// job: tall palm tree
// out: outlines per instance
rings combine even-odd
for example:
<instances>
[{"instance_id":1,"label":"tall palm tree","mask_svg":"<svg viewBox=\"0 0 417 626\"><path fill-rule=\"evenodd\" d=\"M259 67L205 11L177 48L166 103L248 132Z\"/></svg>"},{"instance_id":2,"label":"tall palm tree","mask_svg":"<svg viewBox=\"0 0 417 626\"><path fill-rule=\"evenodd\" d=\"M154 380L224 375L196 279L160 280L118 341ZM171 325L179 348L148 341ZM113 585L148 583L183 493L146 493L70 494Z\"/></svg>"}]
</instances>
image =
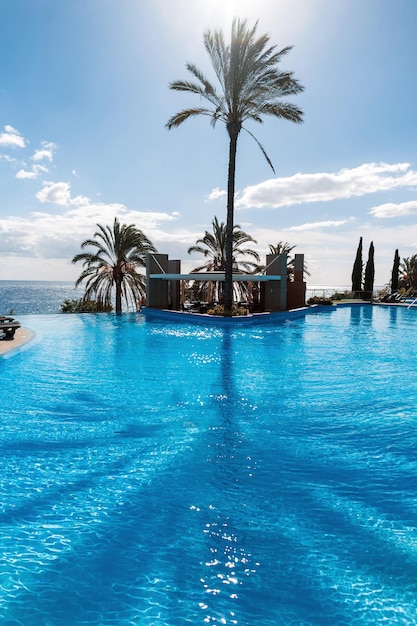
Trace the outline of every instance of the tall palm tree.
<instances>
[{"instance_id":1,"label":"tall palm tree","mask_svg":"<svg viewBox=\"0 0 417 626\"><path fill-rule=\"evenodd\" d=\"M72 262L83 261L83 270L76 282L76 287L86 280L84 299L95 297L99 307L107 307L111 302L113 291L115 291L115 312L119 315L122 311L122 300L138 309L145 294L146 285L144 276L136 271L138 267L145 267L146 252L157 252L151 242L142 232L133 225L120 224L117 218L115 218L113 227L97 224L98 231L95 232L93 239L87 239L81 244L81 248L92 247L93 251L83 252L73 257Z\"/></svg>"},{"instance_id":2,"label":"tall palm tree","mask_svg":"<svg viewBox=\"0 0 417 626\"><path fill-rule=\"evenodd\" d=\"M262 122L264 116L272 116L298 123L302 121L302 111L293 105L280 99L302 92L303 88L290 72L279 71L276 66L291 49L290 46L276 52L276 46L268 47L269 35L256 36L257 23L251 28L247 27L247 21L235 18L232 24L230 44L226 44L221 30L207 31L204 35L204 44L220 86L220 90L215 87L194 64L189 63L185 66L198 82L178 81L170 82L170 88L177 91L193 93L207 101L207 106L186 109L172 116L167 124L168 130L177 127L190 118L201 115L209 117L213 126L220 120L225 124L229 139L228 185L227 198L225 285L224 299L226 312L231 310L233 298L232 276L233 266L233 229L237 141L241 130L245 130L254 138L272 169L274 169L268 156L258 140L242 125L248 120Z\"/></svg>"},{"instance_id":3,"label":"tall palm tree","mask_svg":"<svg viewBox=\"0 0 417 626\"><path fill-rule=\"evenodd\" d=\"M212 222L213 230L212 234L206 230L204 236L196 241L196 245L192 246L187 250L189 254L196 252L203 255L207 260L204 264L194 269L193 272L200 272L225 271L226 263L226 227L223 221L220 224L215 216ZM240 229L240 226L236 224L233 228L233 243L232 264L233 272L238 273L251 273L258 268L259 256L257 252L250 248L244 245L248 243L257 243L252 237ZM244 282L235 284L236 292L240 299L247 296L247 286ZM199 281L200 291L207 292L207 282L203 281ZM250 257L256 261L251 261L243 257Z\"/></svg>"}]
</instances>

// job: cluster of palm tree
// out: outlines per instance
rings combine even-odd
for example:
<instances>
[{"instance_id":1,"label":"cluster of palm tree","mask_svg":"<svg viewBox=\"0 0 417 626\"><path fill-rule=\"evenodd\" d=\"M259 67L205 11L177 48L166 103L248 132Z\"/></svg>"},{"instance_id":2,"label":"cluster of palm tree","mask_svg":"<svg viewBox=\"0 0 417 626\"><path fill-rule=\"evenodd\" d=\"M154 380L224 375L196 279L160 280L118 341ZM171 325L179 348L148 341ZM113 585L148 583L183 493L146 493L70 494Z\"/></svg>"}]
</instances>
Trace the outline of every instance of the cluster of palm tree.
<instances>
[{"instance_id":1,"label":"cluster of palm tree","mask_svg":"<svg viewBox=\"0 0 417 626\"><path fill-rule=\"evenodd\" d=\"M204 236L196 241L196 245L192 246L187 250L189 254L196 252L203 255L206 260L203 264L193 269L192 272L205 272L225 271L226 259L226 227L223 222L219 223L218 218L214 217L212 223L213 233L206 231ZM232 265L234 274L256 274L264 271L265 266L261 264L259 254L245 244L258 242L241 229L240 226L236 224L233 231L233 244ZM195 294L198 299L224 301L224 283L199 280L194 283ZM295 258L290 256L296 246L280 240L277 244L269 244L269 250L271 254L288 254L287 269L287 280L292 280L294 276L294 268ZM245 281L233 281L234 301L250 300L252 284Z\"/></svg>"},{"instance_id":2,"label":"cluster of palm tree","mask_svg":"<svg viewBox=\"0 0 417 626\"><path fill-rule=\"evenodd\" d=\"M157 250L143 232L133 225L120 224L119 220L115 218L112 227L97 224L97 230L92 238L85 240L81 245L81 249L90 248L74 256L72 263L83 262L83 270L76 282L76 287L85 282L85 291L82 302L89 303L94 299L97 311L107 311L113 308L113 300L116 314L122 313L123 302L129 307L138 310L143 303L146 295L146 280L140 269L146 267L146 253ZM224 272L226 264L226 225L215 217L212 221L212 232L207 232L188 249L189 254L198 253L204 256L205 262L194 268L191 272ZM266 268L260 262L259 254L247 244L257 244L256 240L235 224L233 232L233 274L258 274ZM224 283L202 280L194 281L193 290L197 299L222 301L224 296ZM296 246L280 240L277 244L269 244L270 254L288 254L287 280L292 280L294 272L294 257L289 256ZM234 282L234 301L250 301L253 286L257 289L256 279L251 283L239 281Z\"/></svg>"},{"instance_id":3,"label":"cluster of palm tree","mask_svg":"<svg viewBox=\"0 0 417 626\"><path fill-rule=\"evenodd\" d=\"M214 127L219 120L225 125L229 140L229 153L227 183L227 224L213 220L213 234L207 232L188 251L201 253L209 260L198 269L221 270L225 272L223 299L226 314L231 312L233 301L233 272L251 273L260 269L258 253L245 245L256 241L234 224L234 209L237 143L241 130L246 131L255 140L273 171L273 165L262 145L243 124L248 121L262 122L265 115L298 123L302 122L303 113L299 108L285 100L289 96L302 92L303 88L291 72L278 70L278 65L292 47L286 47L278 51L275 46L269 46L269 35L256 36L257 22L251 29L245 20L233 19L230 43L226 43L222 30L208 31L204 34L204 45L218 82L217 86L208 80L194 64L185 65L194 79L171 82L170 88L177 91L191 93L200 97L206 105L186 109L171 117L166 126L170 129L180 126L184 121L197 116L207 116ZM144 266L146 253L156 251L150 240L133 225L121 225L116 218L112 227L99 225L94 237L83 242L81 248L93 248L74 256L73 263L82 261L84 268L75 285L86 282L84 299L96 299L98 308L109 308L114 294L116 313L121 313L123 299L137 309L145 295L145 279L138 269ZM290 244L280 242L277 247L270 245L271 251L287 247L291 253ZM241 284L236 287L242 299L247 288Z\"/></svg>"}]
</instances>

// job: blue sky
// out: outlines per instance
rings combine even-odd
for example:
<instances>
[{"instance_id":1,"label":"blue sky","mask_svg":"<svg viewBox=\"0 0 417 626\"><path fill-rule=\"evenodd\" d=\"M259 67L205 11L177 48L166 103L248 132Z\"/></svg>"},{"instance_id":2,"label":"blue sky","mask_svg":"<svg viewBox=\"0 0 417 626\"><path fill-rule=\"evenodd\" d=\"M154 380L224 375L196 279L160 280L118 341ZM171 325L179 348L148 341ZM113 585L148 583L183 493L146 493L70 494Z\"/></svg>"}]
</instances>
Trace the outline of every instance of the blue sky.
<instances>
[{"instance_id":1,"label":"blue sky","mask_svg":"<svg viewBox=\"0 0 417 626\"><path fill-rule=\"evenodd\" d=\"M213 130L206 118L191 120L169 132L164 125L176 111L199 104L198 98L168 90L169 81L188 78L185 62L192 61L214 80L202 41L205 29L222 28L228 38L233 15L248 19L279 48L294 46L280 67L293 71L306 90L291 100L305 111L303 125L272 119L246 125L265 148L275 167L275 176L254 141L244 132L238 144L236 222L257 240L256 249L264 259L269 244L287 240L305 255L311 273L308 285L349 285L358 242L362 235L365 263L370 242L374 241L377 286L389 281L396 247L402 259L417 252L417 64L417 4L411 0L147 0L2 0L0 7L0 279L76 280L82 267L70 264L82 241L94 234L96 223L112 224L115 216L142 229L160 251L182 260L184 272L200 264L201 258L186 251L208 229L214 216L226 220L227 132L220 124Z\"/></svg>"}]
</instances>

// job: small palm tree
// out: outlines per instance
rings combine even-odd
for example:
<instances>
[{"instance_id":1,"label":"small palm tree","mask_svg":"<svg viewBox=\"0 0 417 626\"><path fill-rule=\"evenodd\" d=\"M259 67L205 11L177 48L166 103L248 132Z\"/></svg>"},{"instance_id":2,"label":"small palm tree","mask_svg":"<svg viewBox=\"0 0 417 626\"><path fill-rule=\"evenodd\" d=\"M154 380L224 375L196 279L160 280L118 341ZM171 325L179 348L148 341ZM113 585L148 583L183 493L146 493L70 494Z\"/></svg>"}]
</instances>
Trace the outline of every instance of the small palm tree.
<instances>
[{"instance_id":1,"label":"small palm tree","mask_svg":"<svg viewBox=\"0 0 417 626\"><path fill-rule=\"evenodd\" d=\"M276 244L269 244L270 254L285 254L289 255L296 246L297 245L292 245L288 242L280 241ZM295 261L295 257L287 259L287 280L293 280L294 274ZM305 264L304 265L304 274L309 276L310 274Z\"/></svg>"},{"instance_id":2,"label":"small palm tree","mask_svg":"<svg viewBox=\"0 0 417 626\"><path fill-rule=\"evenodd\" d=\"M417 254L415 254L410 257L403 259L400 265L400 274L399 287L403 288L408 290L413 289L413 290L417 289Z\"/></svg>"},{"instance_id":3,"label":"small palm tree","mask_svg":"<svg viewBox=\"0 0 417 626\"><path fill-rule=\"evenodd\" d=\"M296 246L297 245L292 245L288 242L279 241L277 244L269 244L269 249L271 254L290 254L292 251Z\"/></svg>"},{"instance_id":4,"label":"small palm tree","mask_svg":"<svg viewBox=\"0 0 417 626\"><path fill-rule=\"evenodd\" d=\"M203 237L196 241L196 245L192 246L187 250L189 254L196 252L203 255L207 260L204 264L194 269L193 272L202 272L225 271L226 263L226 226L222 221L220 224L215 216L212 222L213 229L212 233L206 231ZM249 274L254 272L258 268L259 258L258 252L244 245L248 243L257 243L252 237L240 229L240 225L235 225L233 229L233 272ZM244 282L234 283L236 295L240 301L247 296L247 286ZM204 281L198 281L199 290L205 295L207 295L208 289L208 282ZM220 295L221 283L216 283L214 297L219 300ZM248 256L257 261L255 262L242 257Z\"/></svg>"},{"instance_id":5,"label":"small palm tree","mask_svg":"<svg viewBox=\"0 0 417 626\"><path fill-rule=\"evenodd\" d=\"M233 282L232 278L233 266L234 208L237 141L241 130L245 130L255 139L272 169L272 164L264 149L256 138L242 125L248 120L262 123L263 116L272 116L298 123L302 121L302 110L281 99L301 92L303 88L290 72L279 71L276 66L292 47L287 47L277 52L276 46L268 47L269 36L256 37L257 22L251 29L247 25L246 20L234 19L232 24L230 45L225 43L222 31L207 31L204 35L204 44L221 89L215 87L194 64L189 63L185 66L198 82L176 81L171 83L170 88L177 91L192 93L202 98L208 105L183 110L171 117L167 124L168 130L177 127L190 118L201 115L209 117L213 126L220 120L225 124L229 139L229 150L225 262L225 285L224 302L226 311L231 311L233 298Z\"/></svg>"},{"instance_id":6,"label":"small palm tree","mask_svg":"<svg viewBox=\"0 0 417 626\"><path fill-rule=\"evenodd\" d=\"M86 280L84 299L90 299L95 298L99 308L108 308L111 304L113 289L115 293L115 312L119 315L122 311L122 299L128 304L131 303L138 310L146 292L146 283L143 275L137 272L137 267L145 267L146 252L157 252L151 242L142 232L133 225L120 224L117 218L115 218L113 227L97 224L98 231L94 234L94 238L85 240L81 245L82 249L89 247L93 248L93 252L83 252L77 255L72 260L73 264L83 260L84 269L76 282L76 287Z\"/></svg>"}]
</instances>

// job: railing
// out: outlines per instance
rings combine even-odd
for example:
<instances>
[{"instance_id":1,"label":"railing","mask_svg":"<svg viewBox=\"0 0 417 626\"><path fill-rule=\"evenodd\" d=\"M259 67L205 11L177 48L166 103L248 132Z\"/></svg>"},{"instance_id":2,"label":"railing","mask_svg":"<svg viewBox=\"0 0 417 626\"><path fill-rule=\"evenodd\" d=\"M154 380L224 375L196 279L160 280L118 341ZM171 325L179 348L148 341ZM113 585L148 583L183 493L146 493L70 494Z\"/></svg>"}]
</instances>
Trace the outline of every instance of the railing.
<instances>
[{"instance_id":1,"label":"railing","mask_svg":"<svg viewBox=\"0 0 417 626\"><path fill-rule=\"evenodd\" d=\"M379 290L375 290L371 293L362 291L354 292L348 289L344 290L329 287L327 288L318 288L310 289L307 287L306 293L306 297L307 301L310 297L317 297L333 299L336 294L341 294L342 298L341 299L357 300L364 299L369 300L373 299L379 295Z\"/></svg>"}]
</instances>

